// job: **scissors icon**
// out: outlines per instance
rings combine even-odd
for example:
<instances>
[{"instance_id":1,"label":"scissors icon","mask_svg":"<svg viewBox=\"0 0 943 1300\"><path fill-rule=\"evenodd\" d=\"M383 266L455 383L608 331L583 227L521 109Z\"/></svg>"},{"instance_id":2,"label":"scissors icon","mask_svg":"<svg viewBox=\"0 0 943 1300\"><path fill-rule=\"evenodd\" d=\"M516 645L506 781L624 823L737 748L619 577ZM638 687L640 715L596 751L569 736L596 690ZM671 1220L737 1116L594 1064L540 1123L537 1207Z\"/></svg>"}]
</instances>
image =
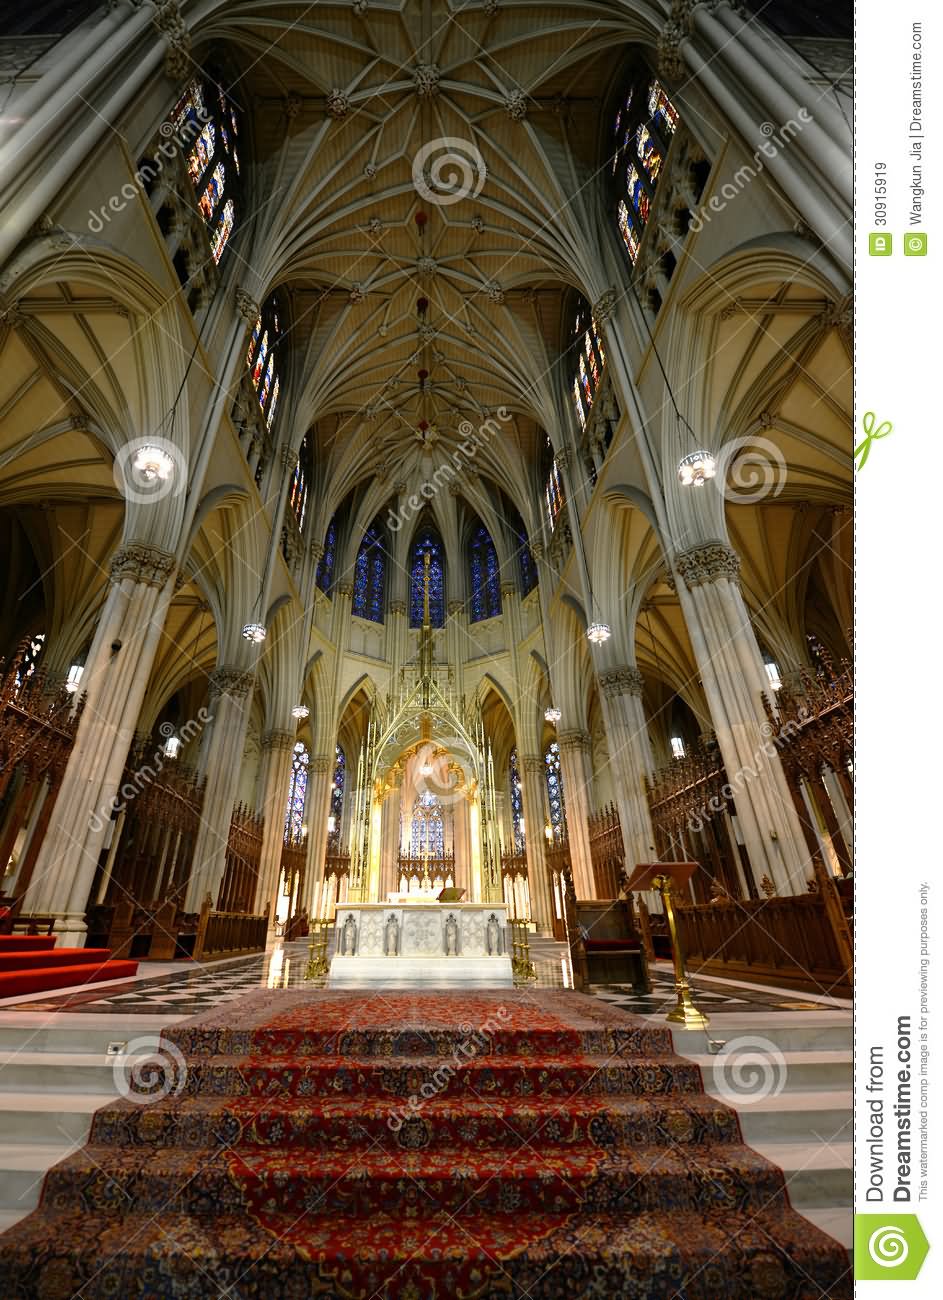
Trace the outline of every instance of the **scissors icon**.
<instances>
[{"instance_id":1,"label":"scissors icon","mask_svg":"<svg viewBox=\"0 0 943 1300\"><path fill-rule=\"evenodd\" d=\"M866 437L854 450L853 456L856 460L860 456L857 466L858 472L862 469L868 458L873 442L890 434L893 428L891 422L887 421L877 424L877 418L874 412L865 412L862 423Z\"/></svg>"}]
</instances>

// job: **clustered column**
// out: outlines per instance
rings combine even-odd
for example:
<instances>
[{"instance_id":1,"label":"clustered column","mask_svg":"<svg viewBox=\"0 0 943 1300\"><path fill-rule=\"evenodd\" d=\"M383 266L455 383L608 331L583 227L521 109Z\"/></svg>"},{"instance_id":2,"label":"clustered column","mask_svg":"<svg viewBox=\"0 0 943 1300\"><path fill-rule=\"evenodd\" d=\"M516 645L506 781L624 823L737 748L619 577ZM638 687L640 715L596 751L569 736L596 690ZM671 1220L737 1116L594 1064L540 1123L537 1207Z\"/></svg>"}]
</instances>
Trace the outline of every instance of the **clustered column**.
<instances>
[{"instance_id":1,"label":"clustered column","mask_svg":"<svg viewBox=\"0 0 943 1300\"><path fill-rule=\"evenodd\" d=\"M268 905L270 926L274 922L281 865L281 852L284 841L285 814L293 749L296 738L294 733L280 730L270 730L261 738L262 760L260 767L261 812L264 818L263 834L259 870L259 882L256 897L256 912L263 912Z\"/></svg>"},{"instance_id":2,"label":"clustered column","mask_svg":"<svg viewBox=\"0 0 943 1300\"><path fill-rule=\"evenodd\" d=\"M549 877L545 858L543 828L546 814L545 785L545 762L539 755L523 755L519 760L525 828L525 848L528 872L528 884L533 919L540 934L551 935L553 910Z\"/></svg>"},{"instance_id":3,"label":"clustered column","mask_svg":"<svg viewBox=\"0 0 943 1300\"><path fill-rule=\"evenodd\" d=\"M558 736L571 870L576 896L580 899L592 899L595 895L595 890L588 831L588 820L591 809L591 738L583 731L565 731Z\"/></svg>"}]
</instances>

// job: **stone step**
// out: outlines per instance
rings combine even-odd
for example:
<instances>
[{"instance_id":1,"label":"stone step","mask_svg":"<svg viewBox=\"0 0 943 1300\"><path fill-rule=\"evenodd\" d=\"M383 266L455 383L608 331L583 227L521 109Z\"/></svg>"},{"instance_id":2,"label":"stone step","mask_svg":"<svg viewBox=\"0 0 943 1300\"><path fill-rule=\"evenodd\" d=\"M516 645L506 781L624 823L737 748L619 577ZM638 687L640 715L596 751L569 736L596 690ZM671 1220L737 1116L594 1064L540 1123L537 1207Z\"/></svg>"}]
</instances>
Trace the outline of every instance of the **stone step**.
<instances>
[{"instance_id":1,"label":"stone step","mask_svg":"<svg viewBox=\"0 0 943 1300\"><path fill-rule=\"evenodd\" d=\"M15 1051L0 1053L0 1109L2 1109L4 1094L8 1092L58 1092L100 1094L105 1097L117 1093L115 1062L103 1053Z\"/></svg>"},{"instance_id":2,"label":"stone step","mask_svg":"<svg viewBox=\"0 0 943 1300\"><path fill-rule=\"evenodd\" d=\"M758 1030L752 1023L742 1023L747 1017L732 1016L716 1017L712 1020L706 1035L704 1030L687 1030L671 1025L676 1051L685 1055L706 1053L706 1036L718 1040L725 1040L728 1046L739 1038L764 1039L782 1052L853 1050L853 1026L849 1016L843 1015L831 1023L795 1024L791 1014L767 1016Z\"/></svg>"},{"instance_id":3,"label":"stone step","mask_svg":"<svg viewBox=\"0 0 943 1300\"><path fill-rule=\"evenodd\" d=\"M750 1105L752 1099L785 1089L779 1086L784 1079L787 1091L807 1091L848 1090L852 1068L852 1052L843 1050L778 1051L767 1055L765 1051L751 1046L740 1050L729 1045L736 1040L728 1040L728 1050L717 1055L685 1052L683 1057L701 1067L705 1090L711 1095L722 1098L737 1108Z\"/></svg>"},{"instance_id":4,"label":"stone step","mask_svg":"<svg viewBox=\"0 0 943 1300\"><path fill-rule=\"evenodd\" d=\"M3 1091L0 1095L0 1143L22 1144L27 1143L84 1142L88 1137L93 1113L107 1102L107 1098L99 1094L88 1096L79 1093Z\"/></svg>"},{"instance_id":5,"label":"stone step","mask_svg":"<svg viewBox=\"0 0 943 1300\"><path fill-rule=\"evenodd\" d=\"M854 1230L853 1216L848 1206L839 1207L807 1207L799 1211L803 1218L807 1219L816 1227L836 1240L849 1251L853 1248Z\"/></svg>"},{"instance_id":6,"label":"stone step","mask_svg":"<svg viewBox=\"0 0 943 1300\"><path fill-rule=\"evenodd\" d=\"M34 1208L38 1203L44 1176L49 1168L74 1152L81 1143L34 1143L30 1144L0 1143L0 1208L16 1210L28 1210Z\"/></svg>"},{"instance_id":7,"label":"stone step","mask_svg":"<svg viewBox=\"0 0 943 1300\"><path fill-rule=\"evenodd\" d=\"M851 1141L823 1142L814 1140L809 1142L779 1143L754 1143L752 1148L777 1164L785 1176L791 1203L797 1209L808 1207L838 1209L847 1205L846 1212L850 1218L853 1195L853 1145Z\"/></svg>"},{"instance_id":8,"label":"stone step","mask_svg":"<svg viewBox=\"0 0 943 1300\"><path fill-rule=\"evenodd\" d=\"M738 1112L744 1141L752 1146L760 1142L775 1143L802 1140L849 1140L852 1132L852 1091L843 1089L827 1089L820 1092L810 1091L785 1092L742 1107Z\"/></svg>"},{"instance_id":9,"label":"stone step","mask_svg":"<svg viewBox=\"0 0 943 1300\"><path fill-rule=\"evenodd\" d=\"M150 1027L132 1027L109 1024L103 1027L80 1023L69 1025L28 1025L12 1024L0 1025L0 1053L9 1053L21 1050L36 1052L80 1053L85 1055L99 1053L104 1054L111 1043L127 1043L145 1034L155 1037L160 1031ZM95 1018L90 1016L77 1017L80 1022Z\"/></svg>"}]
</instances>

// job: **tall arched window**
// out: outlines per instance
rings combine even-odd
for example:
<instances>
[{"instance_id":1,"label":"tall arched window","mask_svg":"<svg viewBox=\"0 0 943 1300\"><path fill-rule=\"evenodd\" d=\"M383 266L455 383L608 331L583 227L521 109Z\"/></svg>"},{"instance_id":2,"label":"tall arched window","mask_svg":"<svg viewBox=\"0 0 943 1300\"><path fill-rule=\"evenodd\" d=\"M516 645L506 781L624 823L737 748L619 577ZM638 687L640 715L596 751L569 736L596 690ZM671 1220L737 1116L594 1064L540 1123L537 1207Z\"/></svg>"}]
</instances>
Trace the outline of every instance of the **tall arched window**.
<instances>
[{"instance_id":1,"label":"tall arched window","mask_svg":"<svg viewBox=\"0 0 943 1300\"><path fill-rule=\"evenodd\" d=\"M278 374L278 359L279 345L284 332L284 320L280 318L279 305L276 295L272 295L265 303L252 331L246 361L254 388L265 417L267 428L271 429L280 392L280 378Z\"/></svg>"},{"instance_id":2,"label":"tall arched window","mask_svg":"<svg viewBox=\"0 0 943 1300\"><path fill-rule=\"evenodd\" d=\"M411 856L422 857L442 858L445 852L444 819L442 810L438 797L428 791L424 791L416 802L413 814L411 828Z\"/></svg>"},{"instance_id":3,"label":"tall arched window","mask_svg":"<svg viewBox=\"0 0 943 1300\"><path fill-rule=\"evenodd\" d=\"M602 373L606 363L606 357L597 325L588 305L582 299L575 313L571 346L574 354L572 388L575 407L581 427L585 427L586 421L600 385Z\"/></svg>"},{"instance_id":4,"label":"tall arched window","mask_svg":"<svg viewBox=\"0 0 943 1300\"><path fill-rule=\"evenodd\" d=\"M510 804L514 845L514 853L520 854L525 852L525 824L523 811L522 786L520 776L518 751L516 747L511 750L509 762L509 786Z\"/></svg>"},{"instance_id":5,"label":"tall arched window","mask_svg":"<svg viewBox=\"0 0 943 1300\"><path fill-rule=\"evenodd\" d=\"M213 260L219 264L235 225L240 164L237 148L238 120L235 107L221 88L210 81L193 80L186 89L174 109L171 118L175 133L193 146L187 156L187 168L196 195L198 208L208 229Z\"/></svg>"},{"instance_id":6,"label":"tall arched window","mask_svg":"<svg viewBox=\"0 0 943 1300\"><path fill-rule=\"evenodd\" d=\"M544 489L547 518L551 532L555 529L566 502L561 474L554 454L551 442L548 435L546 446L549 458L549 467Z\"/></svg>"},{"instance_id":7,"label":"tall arched window","mask_svg":"<svg viewBox=\"0 0 943 1300\"><path fill-rule=\"evenodd\" d=\"M537 585L538 577L536 565L530 548L526 528L520 515L512 505L507 512L508 520L516 542L516 550L520 574L521 596L526 596Z\"/></svg>"},{"instance_id":8,"label":"tall arched window","mask_svg":"<svg viewBox=\"0 0 943 1300\"><path fill-rule=\"evenodd\" d=\"M375 521L364 535L357 557L355 566L352 611L354 615L379 623L384 623L384 607L386 560L385 536L381 526Z\"/></svg>"},{"instance_id":9,"label":"tall arched window","mask_svg":"<svg viewBox=\"0 0 943 1300\"><path fill-rule=\"evenodd\" d=\"M430 555L429 598L431 627L443 627L445 620L445 590L443 548L437 533L430 527L424 527L413 541L410 570L410 627L421 627L423 622L424 556L428 551Z\"/></svg>"},{"instance_id":10,"label":"tall arched window","mask_svg":"<svg viewBox=\"0 0 943 1300\"><path fill-rule=\"evenodd\" d=\"M337 535L336 515L329 523L324 542L324 550L318 565L316 581L318 588L328 594L332 584L334 571Z\"/></svg>"},{"instance_id":11,"label":"tall arched window","mask_svg":"<svg viewBox=\"0 0 943 1300\"><path fill-rule=\"evenodd\" d=\"M304 839L305 804L309 758L309 754L303 743L297 742L294 747L287 805L286 809L284 837L287 842L299 843Z\"/></svg>"},{"instance_id":12,"label":"tall arched window","mask_svg":"<svg viewBox=\"0 0 943 1300\"><path fill-rule=\"evenodd\" d=\"M307 434L303 440L297 464L293 474L289 492L289 502L300 531L303 527L305 519L308 499L308 472L310 452Z\"/></svg>"},{"instance_id":13,"label":"tall arched window","mask_svg":"<svg viewBox=\"0 0 943 1300\"><path fill-rule=\"evenodd\" d=\"M331 814L335 817L338 828L343 809L344 792L346 771L346 757L342 748L337 744L336 749L336 759L331 797Z\"/></svg>"},{"instance_id":14,"label":"tall arched window","mask_svg":"<svg viewBox=\"0 0 943 1300\"><path fill-rule=\"evenodd\" d=\"M483 524L472 533L468 554L470 587L470 621L475 622L497 616L501 611L499 567L495 548L491 536Z\"/></svg>"},{"instance_id":15,"label":"tall arched window","mask_svg":"<svg viewBox=\"0 0 943 1300\"><path fill-rule=\"evenodd\" d=\"M617 191L617 221L630 261L635 263L672 136L679 125L679 115L656 78L646 84L643 80L632 87L617 112L614 125L614 149L612 169Z\"/></svg>"},{"instance_id":16,"label":"tall arched window","mask_svg":"<svg viewBox=\"0 0 943 1300\"><path fill-rule=\"evenodd\" d=\"M564 793L558 743L554 741L549 746L545 755L545 763L550 823L555 839L559 839L565 834L566 822Z\"/></svg>"}]
</instances>

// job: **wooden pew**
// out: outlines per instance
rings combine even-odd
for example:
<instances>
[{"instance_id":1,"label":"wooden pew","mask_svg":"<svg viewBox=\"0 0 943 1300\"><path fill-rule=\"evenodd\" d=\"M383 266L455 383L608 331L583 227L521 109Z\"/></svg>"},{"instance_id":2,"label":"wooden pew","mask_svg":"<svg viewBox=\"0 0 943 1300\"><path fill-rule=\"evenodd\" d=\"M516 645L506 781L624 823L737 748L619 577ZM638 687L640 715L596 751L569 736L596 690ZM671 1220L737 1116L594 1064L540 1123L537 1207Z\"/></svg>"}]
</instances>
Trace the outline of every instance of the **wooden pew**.
<instances>
[{"instance_id":1,"label":"wooden pew","mask_svg":"<svg viewBox=\"0 0 943 1300\"><path fill-rule=\"evenodd\" d=\"M651 992L651 984L641 940L635 925L630 901L622 899L606 900L579 900L568 890L566 896L567 928L575 986L585 991L590 984L608 984L631 985L636 992Z\"/></svg>"}]
</instances>

